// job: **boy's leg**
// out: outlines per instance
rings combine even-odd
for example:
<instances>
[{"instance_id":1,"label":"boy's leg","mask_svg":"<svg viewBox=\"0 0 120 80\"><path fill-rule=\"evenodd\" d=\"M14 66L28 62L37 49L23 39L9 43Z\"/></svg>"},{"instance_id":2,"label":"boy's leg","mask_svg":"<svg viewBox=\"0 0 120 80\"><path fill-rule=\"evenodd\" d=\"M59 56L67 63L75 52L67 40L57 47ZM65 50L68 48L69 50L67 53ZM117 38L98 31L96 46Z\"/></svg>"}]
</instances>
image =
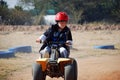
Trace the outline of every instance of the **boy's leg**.
<instances>
[{"instance_id":1,"label":"boy's leg","mask_svg":"<svg viewBox=\"0 0 120 80\"><path fill-rule=\"evenodd\" d=\"M41 57L44 58L49 58L50 54L49 56L50 52L50 48L47 46L42 50L40 51Z\"/></svg>"},{"instance_id":2,"label":"boy's leg","mask_svg":"<svg viewBox=\"0 0 120 80\"><path fill-rule=\"evenodd\" d=\"M60 46L59 50L61 57L66 58L68 58L69 54L67 50L65 49L67 48L61 47Z\"/></svg>"}]
</instances>

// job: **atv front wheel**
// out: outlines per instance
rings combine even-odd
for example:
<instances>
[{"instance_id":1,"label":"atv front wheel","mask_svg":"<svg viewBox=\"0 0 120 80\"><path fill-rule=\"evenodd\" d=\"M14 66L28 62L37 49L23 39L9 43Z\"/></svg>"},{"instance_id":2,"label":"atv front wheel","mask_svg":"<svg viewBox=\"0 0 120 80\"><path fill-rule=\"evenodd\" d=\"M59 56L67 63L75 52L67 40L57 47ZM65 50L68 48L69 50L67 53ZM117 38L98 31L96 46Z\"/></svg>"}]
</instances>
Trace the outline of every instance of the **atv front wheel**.
<instances>
[{"instance_id":1,"label":"atv front wheel","mask_svg":"<svg viewBox=\"0 0 120 80\"><path fill-rule=\"evenodd\" d=\"M78 75L77 70L77 63L73 58L73 60L72 64L69 64L65 66L64 71L64 80L77 80L77 73Z\"/></svg>"},{"instance_id":2,"label":"atv front wheel","mask_svg":"<svg viewBox=\"0 0 120 80\"><path fill-rule=\"evenodd\" d=\"M45 74L44 73L43 71L42 73L42 68L40 64L36 63L35 64L34 62L32 71L33 79L34 80L45 80L46 78Z\"/></svg>"}]
</instances>

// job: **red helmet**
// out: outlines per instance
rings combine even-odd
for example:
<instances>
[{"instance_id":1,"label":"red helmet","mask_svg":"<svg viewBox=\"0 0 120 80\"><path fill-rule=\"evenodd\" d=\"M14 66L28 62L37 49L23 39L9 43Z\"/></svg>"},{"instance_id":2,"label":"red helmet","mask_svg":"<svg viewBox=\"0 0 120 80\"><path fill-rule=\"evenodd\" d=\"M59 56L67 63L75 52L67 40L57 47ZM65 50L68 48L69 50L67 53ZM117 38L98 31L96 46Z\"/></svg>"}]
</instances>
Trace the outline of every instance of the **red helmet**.
<instances>
[{"instance_id":1,"label":"red helmet","mask_svg":"<svg viewBox=\"0 0 120 80\"><path fill-rule=\"evenodd\" d=\"M68 15L64 12L58 12L56 15L55 20L58 21L68 21Z\"/></svg>"}]
</instances>

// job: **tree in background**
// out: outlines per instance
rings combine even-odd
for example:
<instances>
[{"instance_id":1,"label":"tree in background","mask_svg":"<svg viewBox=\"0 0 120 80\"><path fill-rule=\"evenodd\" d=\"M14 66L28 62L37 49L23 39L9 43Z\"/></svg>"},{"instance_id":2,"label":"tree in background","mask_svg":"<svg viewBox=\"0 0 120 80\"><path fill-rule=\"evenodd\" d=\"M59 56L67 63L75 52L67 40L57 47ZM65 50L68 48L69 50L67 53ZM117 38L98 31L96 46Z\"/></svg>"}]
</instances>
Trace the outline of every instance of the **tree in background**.
<instances>
[{"instance_id":1,"label":"tree in background","mask_svg":"<svg viewBox=\"0 0 120 80\"><path fill-rule=\"evenodd\" d=\"M115 16L116 19L117 17L117 22L120 22L120 0L113 0L112 4L113 2L112 6L113 4L111 12L113 16Z\"/></svg>"},{"instance_id":2,"label":"tree in background","mask_svg":"<svg viewBox=\"0 0 120 80\"><path fill-rule=\"evenodd\" d=\"M101 22L99 21L110 22L111 24L111 22L115 23L113 22L117 23L115 22L120 22L120 18L117 16L120 16L120 6L119 8L120 1L118 0L84 0L83 3L83 11L84 9L82 16L81 14L82 19L83 19L88 22L95 22L93 21ZM116 6L118 7L115 7ZM118 17L115 17L116 16Z\"/></svg>"},{"instance_id":3,"label":"tree in background","mask_svg":"<svg viewBox=\"0 0 120 80\"><path fill-rule=\"evenodd\" d=\"M24 10L23 9L23 8L19 6L15 6L15 8L13 9L9 9L7 5L7 2L6 2L2 0L0 2L0 14L1 18L0 22L1 20L0 24L5 24L18 25L31 24L32 24L31 20L31 16L29 12Z\"/></svg>"},{"instance_id":4,"label":"tree in background","mask_svg":"<svg viewBox=\"0 0 120 80\"><path fill-rule=\"evenodd\" d=\"M15 9L11 9L10 12L11 13L10 20L10 24L14 25L18 25L31 24L31 17L29 16L31 16L29 12L25 11L23 11L22 7L18 6L15 6Z\"/></svg>"},{"instance_id":5,"label":"tree in background","mask_svg":"<svg viewBox=\"0 0 120 80\"><path fill-rule=\"evenodd\" d=\"M34 9L31 9L32 13L35 13L34 14L33 20L34 18L33 24L37 25L41 23L42 20L44 15L45 15L46 11L52 7L48 6L50 5L50 1L52 0L20 0L21 5L25 4L23 5L31 7ZM34 11L35 12L33 12L33 11Z\"/></svg>"},{"instance_id":6,"label":"tree in background","mask_svg":"<svg viewBox=\"0 0 120 80\"><path fill-rule=\"evenodd\" d=\"M3 24L7 24L8 22L9 11L8 6L6 2L2 0L0 0L0 15L1 21L0 19L2 25Z\"/></svg>"},{"instance_id":7,"label":"tree in background","mask_svg":"<svg viewBox=\"0 0 120 80\"><path fill-rule=\"evenodd\" d=\"M119 20L120 10L119 6L120 2L119 0L68 0L70 1L66 0L19 0L22 2L22 6L24 4L27 6L32 6L33 8L34 13L37 13L35 14L34 15L34 24L39 24L41 21L43 16L45 15L47 10L51 9L55 10L55 12L63 11L67 12L70 16L70 21L72 21L72 23L81 23L81 24L85 22L102 21L103 19L103 21L107 20L107 21L117 18L117 20ZM114 19L113 21L115 21Z\"/></svg>"},{"instance_id":8,"label":"tree in background","mask_svg":"<svg viewBox=\"0 0 120 80\"><path fill-rule=\"evenodd\" d=\"M28 0L30 1L26 0L19 0L23 3L27 5L30 4L32 4L28 6L33 6L34 8L35 13L36 11L36 18L34 20L35 22L34 23L38 24L41 20L43 15L44 16L45 15L47 10L51 9L55 10L55 12L63 11L67 12L70 16L71 19L72 17L72 23L78 23L79 19L80 21L81 15L83 11L81 4L82 3L78 0L73 0L75 1L71 0L73 1L63 0L32 0L34 1Z\"/></svg>"},{"instance_id":9,"label":"tree in background","mask_svg":"<svg viewBox=\"0 0 120 80\"><path fill-rule=\"evenodd\" d=\"M11 24L18 25L16 24L22 25L27 23L34 24L36 25L41 24L42 20L44 15L48 14L47 11L52 10L56 11L54 12L56 13L60 11L64 11L67 12L70 18L70 23L79 24L77 23L83 24L85 22L91 22L98 21L96 22L104 21L112 23L111 22L119 23L120 21L120 0L68 0L70 1L66 0L19 0L18 5L13 9L8 9L6 1L0 0L0 15L2 19L2 23L7 24Z\"/></svg>"}]
</instances>

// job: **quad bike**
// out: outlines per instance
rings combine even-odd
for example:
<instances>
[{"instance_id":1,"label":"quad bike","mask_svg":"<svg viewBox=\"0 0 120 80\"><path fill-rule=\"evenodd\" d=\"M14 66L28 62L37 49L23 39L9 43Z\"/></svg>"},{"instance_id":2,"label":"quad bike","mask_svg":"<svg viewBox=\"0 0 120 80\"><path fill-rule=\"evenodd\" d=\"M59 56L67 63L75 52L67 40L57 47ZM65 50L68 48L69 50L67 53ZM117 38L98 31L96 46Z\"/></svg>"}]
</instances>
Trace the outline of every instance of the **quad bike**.
<instances>
[{"instance_id":1,"label":"quad bike","mask_svg":"<svg viewBox=\"0 0 120 80\"><path fill-rule=\"evenodd\" d=\"M75 59L71 58L60 58L60 54L59 53L58 48L61 43L57 42L53 42L49 44L53 44L51 46L51 53L49 58L41 58L37 59L35 63L34 62L32 70L33 80L46 80L46 76L48 76L52 78L55 77L53 78L57 78L61 77L65 79L63 80L77 80L77 63Z\"/></svg>"}]
</instances>

